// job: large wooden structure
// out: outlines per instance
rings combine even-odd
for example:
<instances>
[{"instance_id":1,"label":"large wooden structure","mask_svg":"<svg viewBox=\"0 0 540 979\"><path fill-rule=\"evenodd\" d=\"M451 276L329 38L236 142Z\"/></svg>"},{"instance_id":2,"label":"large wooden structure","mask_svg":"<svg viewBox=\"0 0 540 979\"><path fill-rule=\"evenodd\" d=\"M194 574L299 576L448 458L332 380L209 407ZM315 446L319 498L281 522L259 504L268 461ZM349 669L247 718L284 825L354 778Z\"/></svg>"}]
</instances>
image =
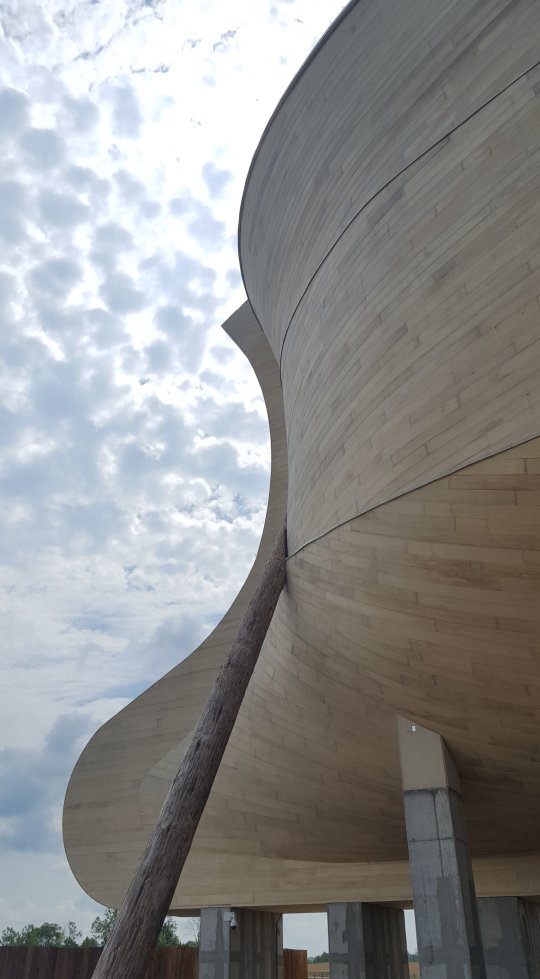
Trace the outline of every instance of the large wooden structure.
<instances>
[{"instance_id":1,"label":"large wooden structure","mask_svg":"<svg viewBox=\"0 0 540 979\"><path fill-rule=\"evenodd\" d=\"M70 948L20 947L0 947L0 974L3 979L91 979L102 952L101 948ZM179 947L161 947L153 950L145 979L198 979L198 952L197 948ZM307 952L300 950L285 949L284 954L284 979L307 979Z\"/></svg>"},{"instance_id":2,"label":"large wooden structure","mask_svg":"<svg viewBox=\"0 0 540 979\"><path fill-rule=\"evenodd\" d=\"M285 513L288 521L288 588L280 601L173 902L173 911L220 903L285 910L321 907L330 901L410 901L410 891L395 718L399 713L443 736L459 769L478 895L540 895L540 166L540 4L534 0L408 0L363 0L348 5L291 85L265 131L250 170L240 218L240 259L249 301L224 326L252 362L266 399L272 440L272 474L267 521L254 569L225 619L196 652L97 732L76 765L65 801L64 836L71 867L84 888L98 901L120 904L187 743Z\"/></svg>"}]
</instances>

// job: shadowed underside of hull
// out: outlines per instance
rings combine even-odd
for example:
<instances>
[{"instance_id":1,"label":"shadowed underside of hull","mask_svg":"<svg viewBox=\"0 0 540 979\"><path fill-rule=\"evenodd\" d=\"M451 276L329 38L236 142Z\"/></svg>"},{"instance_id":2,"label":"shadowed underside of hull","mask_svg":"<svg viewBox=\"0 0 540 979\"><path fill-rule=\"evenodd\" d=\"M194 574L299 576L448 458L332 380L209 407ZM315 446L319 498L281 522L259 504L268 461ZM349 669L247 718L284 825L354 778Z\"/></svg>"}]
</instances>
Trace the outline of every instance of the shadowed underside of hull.
<instances>
[{"instance_id":1,"label":"shadowed underside of hull","mask_svg":"<svg viewBox=\"0 0 540 979\"><path fill-rule=\"evenodd\" d=\"M349 5L296 78L267 127L248 176L240 222L240 256L249 302L225 326L255 367L266 399L272 439L272 476L268 515L257 561L240 595L218 627L196 652L98 731L76 765L65 800L64 833L69 862L83 887L105 905L119 904L286 509L289 547L287 592L282 595L172 905L177 911L215 903L297 909L350 900L408 902L410 893L395 715L405 715L444 736L461 778L478 894L540 895L540 408L537 380L540 363L540 46L540 5L528 0L482 4L436 0L367 0Z\"/></svg>"}]
</instances>

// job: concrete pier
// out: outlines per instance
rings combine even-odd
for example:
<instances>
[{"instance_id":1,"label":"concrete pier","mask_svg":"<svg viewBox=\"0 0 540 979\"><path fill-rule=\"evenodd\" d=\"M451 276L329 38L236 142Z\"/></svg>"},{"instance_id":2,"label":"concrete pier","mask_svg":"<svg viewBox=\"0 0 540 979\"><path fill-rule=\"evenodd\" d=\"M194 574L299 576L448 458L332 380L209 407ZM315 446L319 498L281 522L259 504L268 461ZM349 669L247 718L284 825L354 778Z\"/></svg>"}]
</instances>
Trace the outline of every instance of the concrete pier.
<instances>
[{"instance_id":1,"label":"concrete pier","mask_svg":"<svg viewBox=\"0 0 540 979\"><path fill-rule=\"evenodd\" d=\"M478 898L478 910L486 967L487 979L540 979L540 929L539 906L515 897Z\"/></svg>"},{"instance_id":2,"label":"concrete pier","mask_svg":"<svg viewBox=\"0 0 540 979\"><path fill-rule=\"evenodd\" d=\"M473 877L464 820L463 807L458 774L444 742L439 735L400 717L398 723L406 827L417 934L421 979L486 979L486 975Z\"/></svg>"},{"instance_id":3,"label":"concrete pier","mask_svg":"<svg viewBox=\"0 0 540 979\"><path fill-rule=\"evenodd\" d=\"M328 919L330 979L407 979L408 975L404 919L403 910L364 903L351 903L330 903L327 909Z\"/></svg>"},{"instance_id":4,"label":"concrete pier","mask_svg":"<svg viewBox=\"0 0 540 979\"><path fill-rule=\"evenodd\" d=\"M267 912L223 907L201 908L201 928L199 958L199 979L283 979L282 915Z\"/></svg>"}]
</instances>

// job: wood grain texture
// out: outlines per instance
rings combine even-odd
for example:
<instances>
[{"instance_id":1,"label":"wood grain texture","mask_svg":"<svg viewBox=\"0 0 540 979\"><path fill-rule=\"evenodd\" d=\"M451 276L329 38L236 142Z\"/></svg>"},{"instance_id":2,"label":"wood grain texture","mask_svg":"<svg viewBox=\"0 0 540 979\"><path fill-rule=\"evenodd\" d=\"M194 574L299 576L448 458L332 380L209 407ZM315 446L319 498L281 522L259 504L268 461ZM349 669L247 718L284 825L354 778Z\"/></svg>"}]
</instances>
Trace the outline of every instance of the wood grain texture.
<instances>
[{"instance_id":1,"label":"wood grain texture","mask_svg":"<svg viewBox=\"0 0 540 979\"><path fill-rule=\"evenodd\" d=\"M540 368L540 238L537 230L540 199L540 72L537 68L458 130L444 145L426 155L372 202L349 227L315 277L295 313L283 349L282 374L290 454L288 518L290 552L344 520L398 494L540 433L540 398L536 381Z\"/></svg>"},{"instance_id":2,"label":"wood grain texture","mask_svg":"<svg viewBox=\"0 0 540 979\"><path fill-rule=\"evenodd\" d=\"M73 949L6 947L0 947L0 976L4 979L90 979L101 954L102 949ZM197 979L198 971L198 949L183 948L161 948L154 951L144 979ZM284 979L307 979L307 952L301 950L283 949Z\"/></svg>"},{"instance_id":3,"label":"wood grain texture","mask_svg":"<svg viewBox=\"0 0 540 979\"><path fill-rule=\"evenodd\" d=\"M540 3L531 1L364 0L349 6L286 95L267 130L250 173L241 218L241 260L249 297L282 368L283 397L277 367L266 345L261 370L271 388L274 482L269 523L283 514L288 465L288 591L282 595L172 905L178 911L213 903L282 910L318 907L333 901L409 902L410 894L396 733L396 713L404 715L444 735L460 771L478 895L540 895L540 422L538 392L540 321L540 166ZM64 834L72 866L88 891L110 905L120 903L233 631L228 618L200 650L100 731L79 762L68 793ZM254 355L263 342L256 320L242 319Z\"/></svg>"},{"instance_id":4,"label":"wood grain texture","mask_svg":"<svg viewBox=\"0 0 540 979\"><path fill-rule=\"evenodd\" d=\"M281 907L318 906L329 900L410 900L394 714L402 712L444 734L460 770L479 894L540 894L539 818L540 610L537 591L540 572L540 439L481 462L357 517L288 561L288 593L282 597L174 900L176 909L207 903ZM115 852L112 865L106 866L89 852L84 876L91 891L107 882L109 894L117 900L132 868L131 853ZM153 774L142 781L143 815L150 828L169 783Z\"/></svg>"},{"instance_id":5,"label":"wood grain texture","mask_svg":"<svg viewBox=\"0 0 540 979\"><path fill-rule=\"evenodd\" d=\"M133 877L94 974L96 979L144 979L147 962L156 944L224 753L281 593L285 584L286 532L284 526L279 533L261 576L242 618L228 654L210 693L152 831L138 867Z\"/></svg>"},{"instance_id":6,"label":"wood grain texture","mask_svg":"<svg viewBox=\"0 0 540 979\"><path fill-rule=\"evenodd\" d=\"M284 979L308 979L308 973L307 952L304 950L290 949L284 949L283 953L284 975Z\"/></svg>"},{"instance_id":7,"label":"wood grain texture","mask_svg":"<svg viewBox=\"0 0 540 979\"><path fill-rule=\"evenodd\" d=\"M372 506L473 461L540 433L540 412L536 379L540 366L540 241L538 230L540 191L540 5L526 0L483 3L418 0L400 8L394 0L367 0L351 5L294 82L266 130L248 177L240 223L240 257L248 295L281 364L289 448L288 532L290 552Z\"/></svg>"},{"instance_id":8,"label":"wood grain texture","mask_svg":"<svg viewBox=\"0 0 540 979\"><path fill-rule=\"evenodd\" d=\"M101 948L80 949L53 948L37 947L0 947L0 976L4 979L91 979L102 952ZM173 947L153 950L144 979L197 979L198 969L198 949Z\"/></svg>"},{"instance_id":9,"label":"wood grain texture","mask_svg":"<svg viewBox=\"0 0 540 979\"><path fill-rule=\"evenodd\" d=\"M288 590L281 600L267 642L268 650L256 672L200 828L198 845L207 850L293 860L300 852L306 861L385 861L406 859L395 715L402 712L444 735L460 770L473 856L536 851L540 816L540 607L538 600L540 557L540 509L536 489L540 440L535 440L361 515L288 561ZM502 503L500 494L509 474L519 488L513 504Z\"/></svg>"},{"instance_id":10,"label":"wood grain texture","mask_svg":"<svg viewBox=\"0 0 540 979\"><path fill-rule=\"evenodd\" d=\"M264 133L249 174L243 200L239 230L241 264L248 295L278 357L292 314L308 283L354 215L405 168L539 61L540 11L536 0L490 0L489 4L468 0L415 0L404 6L393 0L366 0L350 4L292 83Z\"/></svg>"}]
</instances>

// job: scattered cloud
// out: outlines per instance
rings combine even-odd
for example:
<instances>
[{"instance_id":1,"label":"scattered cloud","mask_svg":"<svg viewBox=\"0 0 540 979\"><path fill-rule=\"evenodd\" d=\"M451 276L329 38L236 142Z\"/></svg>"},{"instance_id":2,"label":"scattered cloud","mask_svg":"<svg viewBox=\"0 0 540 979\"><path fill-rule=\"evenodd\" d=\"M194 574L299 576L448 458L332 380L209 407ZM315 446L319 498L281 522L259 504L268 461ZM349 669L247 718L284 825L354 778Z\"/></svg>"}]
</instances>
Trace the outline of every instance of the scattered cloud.
<instances>
[{"instance_id":1,"label":"scattered cloud","mask_svg":"<svg viewBox=\"0 0 540 979\"><path fill-rule=\"evenodd\" d=\"M204 180L212 197L220 197L225 191L233 179L233 175L230 170L222 170L210 161L209 163L205 163L202 170Z\"/></svg>"},{"instance_id":2,"label":"scattered cloud","mask_svg":"<svg viewBox=\"0 0 540 979\"><path fill-rule=\"evenodd\" d=\"M113 132L115 136L123 136L135 140L140 134L143 119L137 98L133 89L129 84L125 83L114 88L112 99L113 121Z\"/></svg>"},{"instance_id":3,"label":"scattered cloud","mask_svg":"<svg viewBox=\"0 0 540 979\"><path fill-rule=\"evenodd\" d=\"M213 52L225 52L231 41L234 40L238 32L238 28L233 29L229 29L223 32L220 37L218 41L213 44Z\"/></svg>"},{"instance_id":4,"label":"scattered cloud","mask_svg":"<svg viewBox=\"0 0 540 979\"><path fill-rule=\"evenodd\" d=\"M236 253L236 227L243 180L259 134L291 74L279 62L291 36L263 5L247 14L243 6L134 0L108 4L69 0L20 1L0 8L0 54L4 87L0 88L0 427L0 491L4 526L0 546L0 607L3 618L0 767L0 879L15 881L7 902L0 895L0 927L47 919L88 921L98 911L71 879L61 848L60 815L67 779L82 745L97 726L186 655L209 631L237 593L257 547L265 514L269 469L268 433L263 402L253 372L219 326L244 299ZM294 6L310 24L290 56L299 66L313 40L343 4L318 13L304 0ZM279 18L290 24L285 6Z\"/></svg>"},{"instance_id":5,"label":"scattered cloud","mask_svg":"<svg viewBox=\"0 0 540 979\"><path fill-rule=\"evenodd\" d=\"M41 220L44 225L54 228L70 229L90 219L90 210L81 200L70 194L64 194L44 189L39 193L38 204Z\"/></svg>"},{"instance_id":6,"label":"scattered cloud","mask_svg":"<svg viewBox=\"0 0 540 979\"><path fill-rule=\"evenodd\" d=\"M94 719L88 714L81 711L60 715L39 746L33 749L7 748L0 750L0 845L7 850L38 852L59 850L59 829L55 819L58 801L73 764L92 731Z\"/></svg>"},{"instance_id":7,"label":"scattered cloud","mask_svg":"<svg viewBox=\"0 0 540 979\"><path fill-rule=\"evenodd\" d=\"M67 257L50 259L36 266L31 270L30 275L33 285L38 291L57 298L66 298L73 287L82 277L82 267Z\"/></svg>"},{"instance_id":8,"label":"scattered cloud","mask_svg":"<svg viewBox=\"0 0 540 979\"><path fill-rule=\"evenodd\" d=\"M8 246L16 246L22 243L27 236L28 220L32 208L30 196L22 183L9 179L0 182L0 236Z\"/></svg>"},{"instance_id":9,"label":"scattered cloud","mask_svg":"<svg viewBox=\"0 0 540 979\"><path fill-rule=\"evenodd\" d=\"M57 168L64 159L65 152L63 140L51 129L30 128L23 133L20 139L20 144L27 159L34 168L48 170Z\"/></svg>"},{"instance_id":10,"label":"scattered cloud","mask_svg":"<svg viewBox=\"0 0 540 979\"><path fill-rule=\"evenodd\" d=\"M29 107L27 98L23 93L11 88L5 88L0 91L0 118L2 119L1 134L0 138L4 139L17 133L25 127L29 118Z\"/></svg>"},{"instance_id":11,"label":"scattered cloud","mask_svg":"<svg viewBox=\"0 0 540 979\"><path fill-rule=\"evenodd\" d=\"M69 95L65 95L63 101L63 107L64 111L63 116L64 121L79 134L84 134L90 132L97 126L99 119L99 111L96 103L87 97L81 97L77 98Z\"/></svg>"},{"instance_id":12,"label":"scattered cloud","mask_svg":"<svg viewBox=\"0 0 540 979\"><path fill-rule=\"evenodd\" d=\"M101 290L104 300L109 309L113 312L124 314L135 312L149 304L148 299L142 291L136 289L133 281L127 274L120 272L115 272L106 276Z\"/></svg>"}]
</instances>

